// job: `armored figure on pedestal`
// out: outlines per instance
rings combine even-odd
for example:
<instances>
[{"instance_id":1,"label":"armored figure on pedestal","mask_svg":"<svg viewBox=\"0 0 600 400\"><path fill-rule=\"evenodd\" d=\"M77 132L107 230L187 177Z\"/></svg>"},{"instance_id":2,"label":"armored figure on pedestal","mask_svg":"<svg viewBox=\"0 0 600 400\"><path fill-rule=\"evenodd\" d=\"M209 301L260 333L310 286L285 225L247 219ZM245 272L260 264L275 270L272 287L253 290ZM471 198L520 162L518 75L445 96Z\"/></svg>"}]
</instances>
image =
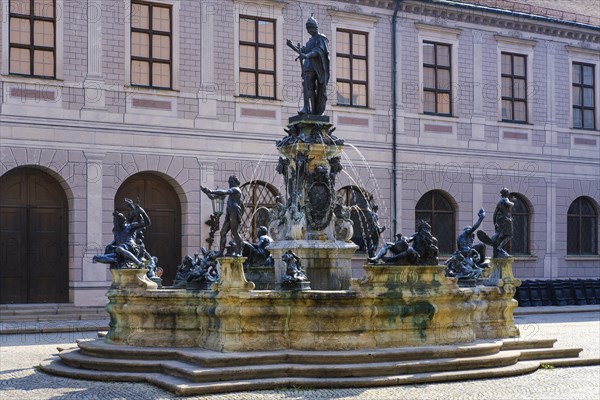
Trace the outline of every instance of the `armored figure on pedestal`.
<instances>
[{"instance_id":1,"label":"armored figure on pedestal","mask_svg":"<svg viewBox=\"0 0 600 400\"><path fill-rule=\"evenodd\" d=\"M306 30L311 36L305 46L295 45L288 39L286 44L299 54L297 58L301 61L304 104L303 108L297 112L301 115L323 115L326 107L327 97L327 87L329 80L329 41L326 36L318 32L318 24L312 15L306 22Z\"/></svg>"}]
</instances>

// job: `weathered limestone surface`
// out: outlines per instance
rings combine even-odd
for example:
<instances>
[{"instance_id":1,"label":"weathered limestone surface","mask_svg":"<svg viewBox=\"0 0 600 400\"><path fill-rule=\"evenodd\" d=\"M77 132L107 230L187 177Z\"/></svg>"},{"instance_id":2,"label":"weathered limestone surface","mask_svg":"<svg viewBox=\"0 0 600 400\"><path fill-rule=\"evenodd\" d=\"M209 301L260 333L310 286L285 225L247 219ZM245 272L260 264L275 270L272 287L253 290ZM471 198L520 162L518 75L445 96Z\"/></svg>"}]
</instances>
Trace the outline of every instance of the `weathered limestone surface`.
<instances>
[{"instance_id":1,"label":"weathered limestone surface","mask_svg":"<svg viewBox=\"0 0 600 400\"><path fill-rule=\"evenodd\" d=\"M315 240L292 240L288 241L276 241L270 246L270 250L275 260L275 279L280 282L285 274L286 268L285 264L281 259L281 255L290 249L301 259L312 289L319 290L348 290L350 286L352 270L351 263L352 256L358 248L355 244L342 241L326 240L321 241Z\"/></svg>"},{"instance_id":2,"label":"weathered limestone surface","mask_svg":"<svg viewBox=\"0 0 600 400\"><path fill-rule=\"evenodd\" d=\"M483 338L503 338L519 336L519 332L514 324L513 311L517 305L513 297L516 281L502 280L502 285L459 288L455 279L444 277L444 266L417 266L365 265L366 275L362 281L353 281L350 289L334 291L314 290L298 292L291 291L251 290L252 285L243 278L241 259L222 262L222 280L209 291L189 291L178 289L153 289L137 285L114 287L107 293L110 300L107 310L111 315L111 328L106 339L108 343L141 346L176 347L198 347L225 352L287 349L310 350L345 350L464 343Z\"/></svg>"}]
</instances>

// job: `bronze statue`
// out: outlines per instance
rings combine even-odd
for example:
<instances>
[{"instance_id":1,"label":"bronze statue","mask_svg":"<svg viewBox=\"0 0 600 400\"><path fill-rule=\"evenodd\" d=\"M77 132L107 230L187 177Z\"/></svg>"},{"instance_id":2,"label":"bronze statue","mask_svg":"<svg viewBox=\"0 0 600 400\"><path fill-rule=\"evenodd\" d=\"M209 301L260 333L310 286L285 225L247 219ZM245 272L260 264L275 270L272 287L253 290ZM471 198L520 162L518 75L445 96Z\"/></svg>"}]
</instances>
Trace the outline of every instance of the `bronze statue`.
<instances>
[{"instance_id":1,"label":"bronze statue","mask_svg":"<svg viewBox=\"0 0 600 400\"><path fill-rule=\"evenodd\" d=\"M254 244L248 241L243 241L243 256L248 258L244 263L244 267L255 266L274 266L274 261L269 250L269 245L274 241L268 234L268 229L264 226L260 226L258 230L258 242Z\"/></svg>"},{"instance_id":2,"label":"bronze statue","mask_svg":"<svg viewBox=\"0 0 600 400\"><path fill-rule=\"evenodd\" d=\"M512 208L514 207L514 198L509 199L509 189L503 188L500 193L501 198L496 207L493 218L495 229L495 233L491 238L484 232L480 230L477 233L478 238L485 244L493 247L493 258L507 258L511 256L502 248L512 239L513 233Z\"/></svg>"},{"instance_id":3,"label":"bronze statue","mask_svg":"<svg viewBox=\"0 0 600 400\"><path fill-rule=\"evenodd\" d=\"M419 255L409 244L409 239L400 233L396 235L396 241L392 242L386 242L375 256L368 258L369 263L377 264L381 259L385 264L408 265L417 265L420 259ZM385 257L389 252L392 255Z\"/></svg>"},{"instance_id":4,"label":"bronze statue","mask_svg":"<svg viewBox=\"0 0 600 400\"><path fill-rule=\"evenodd\" d=\"M381 259L385 264L406 265L437 265L437 256L438 254L437 239L431 235L431 226L425 221L420 221L417 225L417 232L408 238L396 233L396 241L385 243L375 257L368 258L369 263L377 264ZM392 253L390 257L385 257L388 252Z\"/></svg>"},{"instance_id":5,"label":"bronze statue","mask_svg":"<svg viewBox=\"0 0 600 400\"><path fill-rule=\"evenodd\" d=\"M478 213L478 220L471 226L465 227L463 231L457 238L457 249L445 263L446 266L445 275L451 277L455 277L459 279L477 279L481 277L483 269L489 268L489 260L485 260L485 243L480 243L474 244L475 232L479 227L485 217L485 212L482 207Z\"/></svg>"},{"instance_id":6,"label":"bronze statue","mask_svg":"<svg viewBox=\"0 0 600 400\"><path fill-rule=\"evenodd\" d=\"M216 189L212 190L201 186L201 190L211 199L217 196L228 197L226 207L225 219L220 232L220 244L219 255L223 257L227 242L227 233L231 231L231 235L235 244L235 250L232 256L241 256L242 252L242 240L239 232L242 216L244 211L243 196L239 187L241 183L234 174L228 178L229 189L225 190Z\"/></svg>"},{"instance_id":7,"label":"bronze statue","mask_svg":"<svg viewBox=\"0 0 600 400\"><path fill-rule=\"evenodd\" d=\"M123 214L115 210L113 213L113 230L114 240L106 247L104 255L97 255L93 257L93 262L107 263L111 264L111 268L121 269L122 268L132 268L136 267L141 268L153 260L151 259L145 259L146 252L144 246L139 245L138 231L150 226L151 222L146 212L140 205L127 198L126 197L125 202L131 209L127 217Z\"/></svg>"},{"instance_id":8,"label":"bronze statue","mask_svg":"<svg viewBox=\"0 0 600 400\"><path fill-rule=\"evenodd\" d=\"M300 258L290 250L289 250L282 255L282 260L286 265L286 276L284 276L282 284L286 285L309 281L301 265Z\"/></svg>"},{"instance_id":9,"label":"bronze statue","mask_svg":"<svg viewBox=\"0 0 600 400\"><path fill-rule=\"evenodd\" d=\"M295 45L288 39L286 44L299 54L297 58L301 61L303 90L304 106L298 113L302 115L323 115L326 107L327 95L327 87L329 80L329 41L326 36L318 32L318 24L312 15L306 22L306 30L311 36L305 46Z\"/></svg>"}]
</instances>

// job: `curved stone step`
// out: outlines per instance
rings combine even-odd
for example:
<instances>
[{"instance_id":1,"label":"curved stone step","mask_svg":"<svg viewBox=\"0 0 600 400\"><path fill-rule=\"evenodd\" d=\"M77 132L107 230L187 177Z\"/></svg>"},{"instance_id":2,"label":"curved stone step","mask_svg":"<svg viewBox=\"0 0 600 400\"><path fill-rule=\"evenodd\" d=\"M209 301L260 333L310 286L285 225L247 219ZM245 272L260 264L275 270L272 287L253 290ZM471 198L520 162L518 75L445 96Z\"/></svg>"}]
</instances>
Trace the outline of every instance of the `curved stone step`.
<instances>
[{"instance_id":1,"label":"curved stone step","mask_svg":"<svg viewBox=\"0 0 600 400\"><path fill-rule=\"evenodd\" d=\"M184 362L173 360L140 360L90 357L77 350L70 349L61 352L59 356L64 363L72 367L115 372L123 371L130 372L160 372L181 377L191 381L197 382L294 377L316 378L321 377L341 377L378 376L461 370L479 369L505 366L514 364L519 360L520 352L516 351L507 351L487 356L387 362L377 362L363 363L360 358L355 358L351 364L296 364L284 363L265 365L203 368Z\"/></svg>"},{"instance_id":2,"label":"curved stone step","mask_svg":"<svg viewBox=\"0 0 600 400\"><path fill-rule=\"evenodd\" d=\"M533 372L540 366L538 361L524 361L508 366L473 370L418 373L408 375L335 378L325 377L302 378L295 377L223 381L219 382L192 382L180 377L175 377L159 373L142 373L122 372L118 373L74 368L62 363L59 358L55 357L41 363L40 367L44 371L61 376L95 380L136 381L145 381L170 391L178 395L197 395L215 393L242 391L275 389L283 387L296 386L315 388L349 388L385 386L467 380L472 379L496 378L520 375Z\"/></svg>"},{"instance_id":3,"label":"curved stone step","mask_svg":"<svg viewBox=\"0 0 600 400\"><path fill-rule=\"evenodd\" d=\"M518 350L522 349L543 348L552 348L557 341L557 339L545 339L527 340L523 340L519 338L509 339L504 340L502 346L502 350Z\"/></svg>"},{"instance_id":4,"label":"curved stone step","mask_svg":"<svg viewBox=\"0 0 600 400\"><path fill-rule=\"evenodd\" d=\"M196 348L156 348L125 346L114 345L105 343L102 339L80 341L78 344L83 354L101 358L178 360L207 367L216 367L254 365L264 365L284 363L299 364L336 364L353 363L359 358L362 363L419 360L424 360L438 358L454 358L483 356L497 354L502 346L502 341L490 341L459 345L432 346L348 351L306 351L286 350L272 351L224 353Z\"/></svg>"},{"instance_id":5,"label":"curved stone step","mask_svg":"<svg viewBox=\"0 0 600 400\"><path fill-rule=\"evenodd\" d=\"M572 358L577 358L583 349L581 348L543 348L541 349L526 349L520 350L521 353L520 360L540 360L549 359Z\"/></svg>"}]
</instances>

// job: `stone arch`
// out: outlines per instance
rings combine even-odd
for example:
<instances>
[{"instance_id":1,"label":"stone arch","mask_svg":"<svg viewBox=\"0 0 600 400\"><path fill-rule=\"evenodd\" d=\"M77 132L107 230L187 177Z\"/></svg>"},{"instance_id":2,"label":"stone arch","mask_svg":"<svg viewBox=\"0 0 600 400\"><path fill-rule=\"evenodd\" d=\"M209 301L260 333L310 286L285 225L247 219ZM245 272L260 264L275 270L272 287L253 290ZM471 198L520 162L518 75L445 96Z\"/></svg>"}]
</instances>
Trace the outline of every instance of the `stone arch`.
<instances>
[{"instance_id":1,"label":"stone arch","mask_svg":"<svg viewBox=\"0 0 600 400\"><path fill-rule=\"evenodd\" d=\"M46 168L36 165L15 167L0 177L2 189L0 193L0 227L2 262L0 267L1 303L60 303L69 301L69 287L70 231L71 211L68 198L73 198L69 186L58 176Z\"/></svg>"},{"instance_id":2,"label":"stone arch","mask_svg":"<svg viewBox=\"0 0 600 400\"><path fill-rule=\"evenodd\" d=\"M142 206L148 213L153 224L145 230L145 241L146 247L150 254L158 257L158 265L164 270L163 284L171 285L182 256L181 238L182 234L182 208L180 195L173 185L173 180L169 181L163 174L152 171L134 173L122 182L115 194L111 210L127 211L124 201L126 197L136 201L138 197Z\"/></svg>"},{"instance_id":3,"label":"stone arch","mask_svg":"<svg viewBox=\"0 0 600 400\"><path fill-rule=\"evenodd\" d=\"M432 235L437 238L440 254L450 254L455 250L456 236L456 228L457 204L453 197L444 190L434 189L423 194L417 201L414 208L415 222L415 232L416 230L416 225L420 220L424 220L430 224L432 228Z\"/></svg>"}]
</instances>

